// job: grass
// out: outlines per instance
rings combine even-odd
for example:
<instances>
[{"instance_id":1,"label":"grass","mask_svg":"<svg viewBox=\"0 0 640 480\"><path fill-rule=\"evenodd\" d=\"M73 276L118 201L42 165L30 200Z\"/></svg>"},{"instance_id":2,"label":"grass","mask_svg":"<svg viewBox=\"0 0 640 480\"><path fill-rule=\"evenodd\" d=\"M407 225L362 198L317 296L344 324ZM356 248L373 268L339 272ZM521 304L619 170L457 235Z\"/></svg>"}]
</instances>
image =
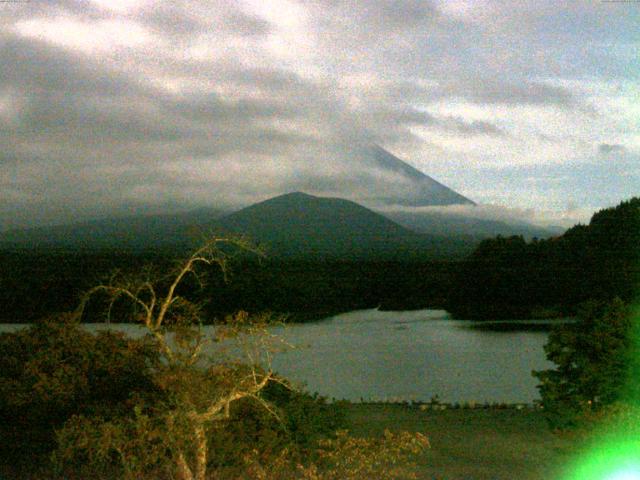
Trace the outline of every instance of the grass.
<instances>
[{"instance_id":1,"label":"grass","mask_svg":"<svg viewBox=\"0 0 640 480\"><path fill-rule=\"evenodd\" d=\"M424 432L430 440L431 448L419 462L419 478L433 480L490 480L507 479L530 480L539 479L552 480L559 477L558 470L572 457L573 443L570 439L557 436L549 431L541 411L507 409L503 410L493 409L422 411L416 406L393 404L350 404L346 406L348 426L352 434L359 436L379 435L386 429L393 431L407 430Z\"/></svg>"}]
</instances>

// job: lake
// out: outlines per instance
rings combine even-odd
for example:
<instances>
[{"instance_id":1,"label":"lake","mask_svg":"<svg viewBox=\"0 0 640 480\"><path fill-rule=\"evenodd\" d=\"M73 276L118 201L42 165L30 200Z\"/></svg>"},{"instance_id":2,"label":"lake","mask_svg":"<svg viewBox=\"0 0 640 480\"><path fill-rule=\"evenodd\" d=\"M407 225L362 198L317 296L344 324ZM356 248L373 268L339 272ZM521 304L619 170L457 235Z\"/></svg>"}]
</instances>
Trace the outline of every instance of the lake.
<instances>
[{"instance_id":1,"label":"lake","mask_svg":"<svg viewBox=\"0 0 640 480\"><path fill-rule=\"evenodd\" d=\"M426 310L403 312L384 312L373 309L350 312L316 322L273 328L274 332L298 348L275 355L273 366L277 372L312 391L331 398L353 400L403 400L428 401L437 395L442 402L481 402L530 403L539 398L536 386L537 380L531 376L531 371L549 368L553 365L545 359L543 348L549 334L543 331L495 331L471 328L476 322L451 320L444 310ZM110 325L115 328L135 335L138 327L134 325ZM16 325L0 325L0 332L20 328ZM91 331L106 327L100 323L87 326Z\"/></svg>"}]
</instances>

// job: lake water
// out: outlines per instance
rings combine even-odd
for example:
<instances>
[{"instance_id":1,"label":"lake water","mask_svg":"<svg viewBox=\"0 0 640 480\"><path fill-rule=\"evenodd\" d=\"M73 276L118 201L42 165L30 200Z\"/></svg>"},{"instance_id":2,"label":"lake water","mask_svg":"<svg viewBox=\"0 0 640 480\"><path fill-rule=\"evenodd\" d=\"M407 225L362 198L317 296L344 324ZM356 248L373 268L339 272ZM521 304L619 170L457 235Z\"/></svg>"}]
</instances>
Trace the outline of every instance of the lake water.
<instances>
[{"instance_id":1,"label":"lake water","mask_svg":"<svg viewBox=\"0 0 640 480\"><path fill-rule=\"evenodd\" d=\"M440 400L450 402L523 402L530 403L539 398L536 386L537 380L531 376L531 371L549 368L552 364L546 361L543 348L549 334L539 331L513 331L503 332L473 329L474 322L450 320L447 313L441 310L427 310L404 312L383 312L376 310L363 310L338 315L318 322L274 328L274 332L298 348L275 355L273 366L277 372L312 391L331 398L354 400L406 400L427 401L437 395ZM136 325L111 325L111 327L136 335ZM0 325L0 332L20 327L15 325ZM104 329L104 325L88 325L91 330Z\"/></svg>"}]
</instances>

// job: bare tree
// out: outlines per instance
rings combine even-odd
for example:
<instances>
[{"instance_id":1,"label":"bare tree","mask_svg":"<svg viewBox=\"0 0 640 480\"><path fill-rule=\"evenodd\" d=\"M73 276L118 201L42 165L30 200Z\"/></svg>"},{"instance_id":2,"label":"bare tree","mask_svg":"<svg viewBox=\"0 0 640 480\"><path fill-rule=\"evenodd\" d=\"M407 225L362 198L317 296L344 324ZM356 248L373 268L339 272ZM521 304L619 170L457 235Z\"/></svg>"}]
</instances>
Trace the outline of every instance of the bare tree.
<instances>
[{"instance_id":1,"label":"bare tree","mask_svg":"<svg viewBox=\"0 0 640 480\"><path fill-rule=\"evenodd\" d=\"M229 419L231 405L242 399L252 398L270 412L277 415L273 407L259 395L270 381L283 382L271 370L271 354L278 349L279 339L268 332L267 327L271 322L268 316L249 317L245 312L237 313L215 328L213 335L207 339L200 328L202 317L202 305L179 294L181 286L189 276L202 283L201 268L214 266L226 278L229 271L229 261L234 252L261 253L247 241L239 238L212 238L166 275L155 273L150 269L145 269L135 276L114 275L106 282L92 288L84 296L76 313L81 316L91 298L102 293L109 299L109 313L116 301L125 300L131 306L135 318L142 323L154 340L164 359L155 376L157 384L174 399L171 407L162 411L165 427L175 441L171 445L175 474L182 480L204 480L207 472L208 436L215 423ZM202 348L207 344L218 347L214 358L207 358ZM235 345L232 349L228 343L235 340Z\"/></svg>"}]
</instances>

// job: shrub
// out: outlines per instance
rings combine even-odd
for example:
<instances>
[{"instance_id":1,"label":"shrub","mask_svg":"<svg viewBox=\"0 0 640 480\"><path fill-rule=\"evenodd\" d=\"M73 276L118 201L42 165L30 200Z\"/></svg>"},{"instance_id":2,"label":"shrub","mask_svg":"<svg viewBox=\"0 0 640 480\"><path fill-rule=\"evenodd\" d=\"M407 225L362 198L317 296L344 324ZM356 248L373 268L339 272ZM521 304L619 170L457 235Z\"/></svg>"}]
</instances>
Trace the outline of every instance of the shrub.
<instances>
[{"instance_id":1,"label":"shrub","mask_svg":"<svg viewBox=\"0 0 640 480\"><path fill-rule=\"evenodd\" d=\"M369 479L386 480L417 479L415 459L430 447L428 439L420 433L402 432L395 434L387 430L381 438L361 438L350 436L347 431L337 431L333 437L321 440L313 453L304 459L287 451L267 464L262 464L250 455L246 456L246 466L239 475L230 475L227 471L225 478L234 478L252 480L354 480Z\"/></svg>"},{"instance_id":2,"label":"shrub","mask_svg":"<svg viewBox=\"0 0 640 480\"><path fill-rule=\"evenodd\" d=\"M53 456L57 474L62 477L72 476L134 479L147 478L172 478L176 475L177 453L182 452L188 461L196 455L196 444L190 441L191 425L187 412L178 404L165 403L145 404L141 402L134 407L128 415L109 419L97 417L73 416L58 432L57 439L58 447ZM288 389L279 383L273 382L266 388L273 414L255 402L245 399L233 403L228 420L215 423L208 433L207 470L243 471L247 465L247 458L252 458L252 463L268 465L284 455L288 458L305 457L315 451L319 442L333 435L335 430L341 427L343 418L339 406L327 404L321 397Z\"/></svg>"},{"instance_id":3,"label":"shrub","mask_svg":"<svg viewBox=\"0 0 640 480\"><path fill-rule=\"evenodd\" d=\"M46 319L26 329L0 335L0 422L3 440L2 445L15 451L16 445L25 445L28 450L45 452L54 448L54 430L75 414L98 415L107 418L118 415L129 407L129 403L133 395L149 395L156 391L151 376L151 367L159 361L156 351L146 341L127 338L121 333L101 332L95 335L85 331L69 314Z\"/></svg>"}]
</instances>

